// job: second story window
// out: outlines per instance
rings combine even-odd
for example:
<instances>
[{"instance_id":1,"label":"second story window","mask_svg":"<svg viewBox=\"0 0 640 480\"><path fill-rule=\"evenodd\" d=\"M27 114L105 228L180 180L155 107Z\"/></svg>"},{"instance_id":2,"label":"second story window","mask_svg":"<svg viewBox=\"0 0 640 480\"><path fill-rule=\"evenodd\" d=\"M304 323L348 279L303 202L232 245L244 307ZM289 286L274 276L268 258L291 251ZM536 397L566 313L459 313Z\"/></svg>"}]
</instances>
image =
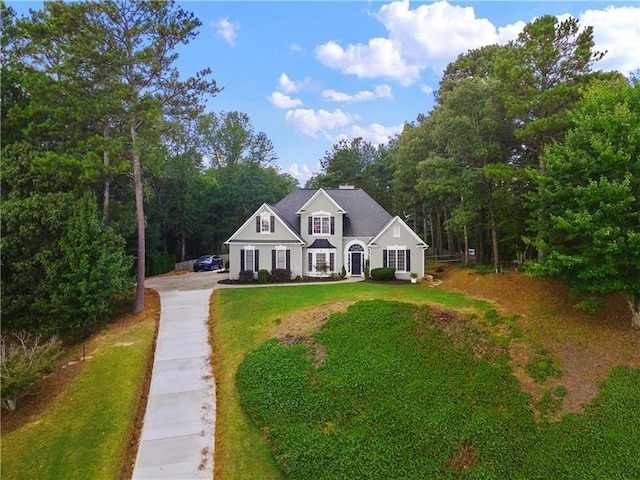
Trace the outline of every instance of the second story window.
<instances>
[{"instance_id":1,"label":"second story window","mask_svg":"<svg viewBox=\"0 0 640 480\"><path fill-rule=\"evenodd\" d=\"M323 234L330 235L330 216L313 216L313 234Z\"/></svg>"}]
</instances>

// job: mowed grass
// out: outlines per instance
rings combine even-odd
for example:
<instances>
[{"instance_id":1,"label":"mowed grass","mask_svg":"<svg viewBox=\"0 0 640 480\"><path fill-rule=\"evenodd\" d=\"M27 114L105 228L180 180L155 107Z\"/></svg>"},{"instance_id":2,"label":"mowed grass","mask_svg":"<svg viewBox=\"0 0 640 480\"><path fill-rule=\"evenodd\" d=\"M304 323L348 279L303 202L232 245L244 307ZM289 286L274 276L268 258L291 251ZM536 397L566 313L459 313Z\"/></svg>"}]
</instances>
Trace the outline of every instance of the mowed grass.
<instances>
[{"instance_id":1,"label":"mowed grass","mask_svg":"<svg viewBox=\"0 0 640 480\"><path fill-rule=\"evenodd\" d=\"M126 456L144 380L147 363L152 353L155 324L150 320L129 327L117 329L107 334L82 370L65 391L35 421L7 434L2 436L2 479L62 479L118 479Z\"/></svg>"},{"instance_id":2,"label":"mowed grass","mask_svg":"<svg viewBox=\"0 0 640 480\"><path fill-rule=\"evenodd\" d=\"M491 478L495 479L528 478L640 478L640 413L636 405L640 394L640 369L615 368L585 413L565 416L560 422L535 422L529 406L529 396L522 392L510 368L502 343L492 341L490 330L478 331L473 323L464 323L462 329L446 329L430 310L412 304L376 300L357 303L344 312L332 315L326 327L308 340L287 345L272 339L245 357L236 375L243 406L268 440L276 461L288 479L358 479ZM487 348L474 349L480 343Z\"/></svg>"},{"instance_id":3,"label":"mowed grass","mask_svg":"<svg viewBox=\"0 0 640 480\"><path fill-rule=\"evenodd\" d=\"M246 354L256 349L269 338L271 330L278 319L298 310L333 302L381 299L421 303L429 302L457 309L465 309L483 312L490 309L491 305L485 302L469 299L462 295L428 288L420 284L379 284L360 282L302 286L229 289L216 290L212 296L211 311L211 326L217 394L216 454L215 467L216 478L224 480L265 480L283 478L267 445L258 429L241 408L235 378L238 367Z\"/></svg>"}]
</instances>

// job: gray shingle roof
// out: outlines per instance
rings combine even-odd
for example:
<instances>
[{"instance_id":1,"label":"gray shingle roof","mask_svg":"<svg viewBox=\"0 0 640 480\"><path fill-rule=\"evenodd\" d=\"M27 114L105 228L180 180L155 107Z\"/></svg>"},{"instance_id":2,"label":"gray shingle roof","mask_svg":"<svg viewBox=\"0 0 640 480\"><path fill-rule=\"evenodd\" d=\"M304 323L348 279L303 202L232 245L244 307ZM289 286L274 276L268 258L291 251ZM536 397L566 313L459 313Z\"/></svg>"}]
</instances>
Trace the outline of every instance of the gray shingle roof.
<instances>
[{"instance_id":1,"label":"gray shingle roof","mask_svg":"<svg viewBox=\"0 0 640 480\"><path fill-rule=\"evenodd\" d=\"M326 193L347 212L345 219L343 236L348 237L373 237L391 220L392 216L363 190L359 189L325 189ZM300 234L300 223L297 211L319 190L315 189L300 189L292 192L272 207L278 214L296 233Z\"/></svg>"}]
</instances>

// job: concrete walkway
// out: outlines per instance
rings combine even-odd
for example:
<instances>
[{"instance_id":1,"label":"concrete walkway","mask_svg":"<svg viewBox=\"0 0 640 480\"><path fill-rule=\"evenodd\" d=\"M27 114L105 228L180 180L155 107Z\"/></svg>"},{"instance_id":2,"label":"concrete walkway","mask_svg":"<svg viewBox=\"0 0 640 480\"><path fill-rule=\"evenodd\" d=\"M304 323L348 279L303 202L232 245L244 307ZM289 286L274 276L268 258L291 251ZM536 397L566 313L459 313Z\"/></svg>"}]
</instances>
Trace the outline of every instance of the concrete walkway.
<instances>
[{"instance_id":1,"label":"concrete walkway","mask_svg":"<svg viewBox=\"0 0 640 480\"><path fill-rule=\"evenodd\" d=\"M161 313L148 401L135 465L132 478L136 480L163 480L213 479L214 464L215 406L215 385L210 362L211 351L208 341L209 300L214 288L255 288L259 285L217 285L217 281L229 278L227 273L201 272L181 275L149 278L145 283L146 287L158 290L161 300ZM349 278L345 282L361 281L363 278ZM285 285L311 285L316 283L301 283ZM261 285L267 287L274 284Z\"/></svg>"},{"instance_id":2,"label":"concrete walkway","mask_svg":"<svg viewBox=\"0 0 640 480\"><path fill-rule=\"evenodd\" d=\"M208 341L209 300L217 279L227 278L224 274L203 273L171 277L160 277L147 280L146 286L158 290L161 300L161 314L149 395L138 452L132 478L157 480L164 479L213 479L215 417L215 386L210 363L211 350Z\"/></svg>"}]
</instances>

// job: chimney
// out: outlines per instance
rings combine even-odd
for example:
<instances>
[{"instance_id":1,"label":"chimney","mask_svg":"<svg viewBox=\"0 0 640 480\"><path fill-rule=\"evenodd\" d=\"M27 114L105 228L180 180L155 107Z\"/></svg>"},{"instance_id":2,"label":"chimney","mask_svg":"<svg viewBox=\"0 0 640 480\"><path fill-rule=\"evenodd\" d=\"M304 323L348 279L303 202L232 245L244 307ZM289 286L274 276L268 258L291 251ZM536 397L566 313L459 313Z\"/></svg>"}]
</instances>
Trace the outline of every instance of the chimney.
<instances>
[{"instance_id":1,"label":"chimney","mask_svg":"<svg viewBox=\"0 0 640 480\"><path fill-rule=\"evenodd\" d=\"M339 187L340 190L351 190L355 189L354 185L344 184L340 184Z\"/></svg>"}]
</instances>

